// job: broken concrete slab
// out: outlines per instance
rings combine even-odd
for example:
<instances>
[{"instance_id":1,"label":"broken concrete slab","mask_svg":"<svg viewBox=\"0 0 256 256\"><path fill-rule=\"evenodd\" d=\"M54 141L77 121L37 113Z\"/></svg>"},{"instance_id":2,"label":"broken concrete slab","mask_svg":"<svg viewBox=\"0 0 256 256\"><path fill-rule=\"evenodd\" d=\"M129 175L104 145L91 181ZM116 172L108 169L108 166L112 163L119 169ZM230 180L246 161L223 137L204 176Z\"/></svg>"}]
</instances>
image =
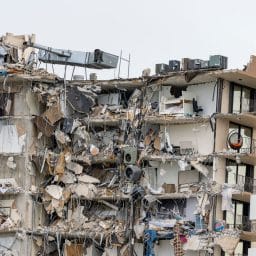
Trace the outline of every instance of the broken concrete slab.
<instances>
[{"instance_id":1,"label":"broken concrete slab","mask_svg":"<svg viewBox=\"0 0 256 256\"><path fill-rule=\"evenodd\" d=\"M71 172L66 170L63 174L63 175L60 176L59 181L60 181L66 184L72 184L76 182L77 180L77 179L74 173Z\"/></svg>"},{"instance_id":2,"label":"broken concrete slab","mask_svg":"<svg viewBox=\"0 0 256 256\"><path fill-rule=\"evenodd\" d=\"M82 174L82 175L77 176L78 181L84 183L99 184L100 182L100 180L91 176L90 176L86 174Z\"/></svg>"},{"instance_id":3,"label":"broken concrete slab","mask_svg":"<svg viewBox=\"0 0 256 256\"><path fill-rule=\"evenodd\" d=\"M46 192L53 198L57 200L60 200L62 198L63 192L63 188L58 185L48 185L45 189Z\"/></svg>"},{"instance_id":4,"label":"broken concrete slab","mask_svg":"<svg viewBox=\"0 0 256 256\"><path fill-rule=\"evenodd\" d=\"M42 117L44 117L52 126L64 116L62 112L61 111L60 105L58 104L56 104L52 106L47 109L42 115Z\"/></svg>"},{"instance_id":5,"label":"broken concrete slab","mask_svg":"<svg viewBox=\"0 0 256 256\"><path fill-rule=\"evenodd\" d=\"M66 164L66 168L72 171L76 174L77 174L77 175L82 173L83 171L83 166L77 163L73 162L70 162Z\"/></svg>"},{"instance_id":6,"label":"broken concrete slab","mask_svg":"<svg viewBox=\"0 0 256 256\"><path fill-rule=\"evenodd\" d=\"M77 195L79 197L83 197L90 200L96 197L97 193L97 188L92 184L78 183L80 184L77 184L71 185L71 191Z\"/></svg>"}]
</instances>

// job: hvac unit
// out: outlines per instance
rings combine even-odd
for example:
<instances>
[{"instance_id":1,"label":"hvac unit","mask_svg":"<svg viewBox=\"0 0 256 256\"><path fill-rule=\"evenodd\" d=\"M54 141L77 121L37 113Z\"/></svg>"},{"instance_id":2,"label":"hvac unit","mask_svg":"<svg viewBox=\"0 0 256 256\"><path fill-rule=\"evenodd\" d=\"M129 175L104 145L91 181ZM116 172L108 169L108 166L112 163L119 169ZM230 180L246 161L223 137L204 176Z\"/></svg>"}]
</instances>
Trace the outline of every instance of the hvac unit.
<instances>
[{"instance_id":1,"label":"hvac unit","mask_svg":"<svg viewBox=\"0 0 256 256\"><path fill-rule=\"evenodd\" d=\"M133 165L128 165L125 170L125 175L128 180L135 182L139 180L142 174L142 170L137 166Z\"/></svg>"},{"instance_id":2,"label":"hvac unit","mask_svg":"<svg viewBox=\"0 0 256 256\"><path fill-rule=\"evenodd\" d=\"M162 63L160 64L156 64L155 66L155 70L156 74L165 74L169 72L170 70L169 65Z\"/></svg>"},{"instance_id":3,"label":"hvac unit","mask_svg":"<svg viewBox=\"0 0 256 256\"><path fill-rule=\"evenodd\" d=\"M181 63L181 68L183 71L187 71L189 68L189 63L190 59L188 58L182 58Z\"/></svg>"},{"instance_id":4,"label":"hvac unit","mask_svg":"<svg viewBox=\"0 0 256 256\"><path fill-rule=\"evenodd\" d=\"M137 148L135 147L126 147L123 149L124 153L124 163L127 164L135 164L137 160Z\"/></svg>"},{"instance_id":5,"label":"hvac unit","mask_svg":"<svg viewBox=\"0 0 256 256\"><path fill-rule=\"evenodd\" d=\"M208 69L209 67L209 61L207 60L202 60L201 63L201 69Z\"/></svg>"},{"instance_id":6,"label":"hvac unit","mask_svg":"<svg viewBox=\"0 0 256 256\"><path fill-rule=\"evenodd\" d=\"M224 56L220 55L212 55L211 57L210 55L209 63L209 67L213 68L226 69L227 67L228 58Z\"/></svg>"},{"instance_id":7,"label":"hvac unit","mask_svg":"<svg viewBox=\"0 0 256 256\"><path fill-rule=\"evenodd\" d=\"M180 61L176 60L171 60L170 59L169 64L170 71L180 71Z\"/></svg>"},{"instance_id":8,"label":"hvac unit","mask_svg":"<svg viewBox=\"0 0 256 256\"><path fill-rule=\"evenodd\" d=\"M189 59L188 64L188 70L196 70L201 69L201 64L203 61L204 60L196 59Z\"/></svg>"}]
</instances>

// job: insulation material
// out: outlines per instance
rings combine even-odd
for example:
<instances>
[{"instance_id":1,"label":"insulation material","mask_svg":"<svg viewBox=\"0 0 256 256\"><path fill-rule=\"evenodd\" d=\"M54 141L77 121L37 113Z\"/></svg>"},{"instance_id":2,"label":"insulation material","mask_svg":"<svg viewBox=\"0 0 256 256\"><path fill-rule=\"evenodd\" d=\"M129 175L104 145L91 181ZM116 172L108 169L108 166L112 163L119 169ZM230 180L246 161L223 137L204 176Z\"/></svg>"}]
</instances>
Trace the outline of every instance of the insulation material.
<instances>
[{"instance_id":1,"label":"insulation material","mask_svg":"<svg viewBox=\"0 0 256 256\"><path fill-rule=\"evenodd\" d=\"M73 244L69 242L66 242L64 246L64 256L82 256L84 255L84 251L83 244Z\"/></svg>"}]
</instances>

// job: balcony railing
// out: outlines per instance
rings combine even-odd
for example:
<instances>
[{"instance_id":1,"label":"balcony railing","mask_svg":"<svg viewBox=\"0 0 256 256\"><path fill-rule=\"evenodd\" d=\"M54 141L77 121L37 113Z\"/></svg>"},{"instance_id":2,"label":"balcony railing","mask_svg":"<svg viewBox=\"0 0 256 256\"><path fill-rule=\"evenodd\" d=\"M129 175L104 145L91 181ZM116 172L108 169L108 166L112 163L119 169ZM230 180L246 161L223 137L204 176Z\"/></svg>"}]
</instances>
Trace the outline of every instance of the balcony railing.
<instances>
[{"instance_id":1,"label":"balcony railing","mask_svg":"<svg viewBox=\"0 0 256 256\"><path fill-rule=\"evenodd\" d=\"M238 215L238 214L234 216L235 220L235 223L233 224L227 223L227 228L233 229L237 229L245 231L252 231L252 229L253 225L252 225L250 220L248 216Z\"/></svg>"}]
</instances>

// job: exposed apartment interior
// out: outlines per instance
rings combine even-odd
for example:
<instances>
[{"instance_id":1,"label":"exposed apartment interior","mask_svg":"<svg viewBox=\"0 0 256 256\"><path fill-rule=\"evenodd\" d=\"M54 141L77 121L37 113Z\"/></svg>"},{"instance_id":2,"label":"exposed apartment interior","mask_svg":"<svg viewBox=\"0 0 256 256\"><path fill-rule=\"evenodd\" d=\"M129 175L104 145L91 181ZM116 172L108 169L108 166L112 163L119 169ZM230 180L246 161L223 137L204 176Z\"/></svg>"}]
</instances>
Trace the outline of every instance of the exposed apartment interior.
<instances>
[{"instance_id":1,"label":"exposed apartment interior","mask_svg":"<svg viewBox=\"0 0 256 256\"><path fill-rule=\"evenodd\" d=\"M91 53L52 48L37 44L34 35L15 35L8 33L0 39L0 235L0 255L17 256L25 255L50 256L178 256L215 255L256 256L256 233L255 229L256 213L255 179L256 75L256 57L252 56L244 71L228 69L226 56L213 55L207 60L194 59L170 60L168 64L156 64L155 74L151 75L148 69L144 70L141 77L101 80L92 72L88 79L75 72L77 66L89 69L116 69L121 57L97 49ZM65 79L54 73L51 64L74 67L71 79Z\"/></svg>"}]
</instances>

